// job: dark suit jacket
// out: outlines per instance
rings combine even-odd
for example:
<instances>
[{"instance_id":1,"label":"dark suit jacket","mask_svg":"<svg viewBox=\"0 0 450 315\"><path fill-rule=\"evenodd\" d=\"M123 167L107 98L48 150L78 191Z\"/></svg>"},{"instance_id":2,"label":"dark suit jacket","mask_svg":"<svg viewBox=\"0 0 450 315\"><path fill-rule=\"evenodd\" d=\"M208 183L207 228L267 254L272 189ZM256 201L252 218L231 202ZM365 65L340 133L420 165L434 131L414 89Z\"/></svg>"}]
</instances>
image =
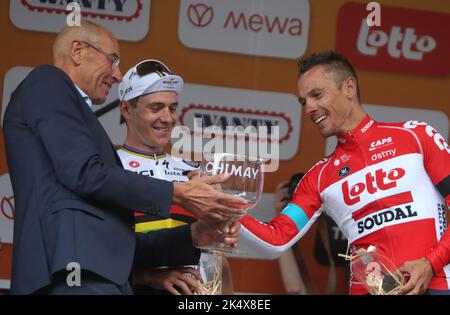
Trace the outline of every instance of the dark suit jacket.
<instances>
[{"instance_id":1,"label":"dark suit jacket","mask_svg":"<svg viewBox=\"0 0 450 315\"><path fill-rule=\"evenodd\" d=\"M53 66L42 66L33 70L13 93L4 118L4 133L8 165L15 197L15 218L12 281L12 294L29 294L49 284L53 273L66 268L69 262L77 262L83 270L92 271L120 285L128 280L136 249L136 265L149 265L192 264L198 259L198 251L193 248L188 226L171 233L164 231L135 236L133 211L139 211L167 217L172 197L173 183L138 175L123 169L119 159L106 133L65 72ZM179 246L167 246L167 243L175 244Z\"/></svg>"}]
</instances>

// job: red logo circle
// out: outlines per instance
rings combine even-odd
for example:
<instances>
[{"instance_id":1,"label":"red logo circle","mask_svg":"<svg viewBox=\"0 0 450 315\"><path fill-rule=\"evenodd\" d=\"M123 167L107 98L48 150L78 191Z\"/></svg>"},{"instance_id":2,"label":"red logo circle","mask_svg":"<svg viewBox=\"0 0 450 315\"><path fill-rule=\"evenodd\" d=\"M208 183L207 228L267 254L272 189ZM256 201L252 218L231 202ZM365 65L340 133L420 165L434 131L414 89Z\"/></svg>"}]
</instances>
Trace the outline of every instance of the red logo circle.
<instances>
[{"instance_id":1,"label":"red logo circle","mask_svg":"<svg viewBox=\"0 0 450 315\"><path fill-rule=\"evenodd\" d=\"M210 24L212 20L214 15L214 11L212 6L208 6L202 3L198 3L200 4L193 4L189 5L187 13L190 23L197 27L205 27Z\"/></svg>"},{"instance_id":2,"label":"red logo circle","mask_svg":"<svg viewBox=\"0 0 450 315\"><path fill-rule=\"evenodd\" d=\"M14 211L15 213L13 198L14 200L14 196L9 197L5 196L4 196L1 201L0 204L0 208L1 212L6 218L10 220L14 220Z\"/></svg>"},{"instance_id":3,"label":"red logo circle","mask_svg":"<svg viewBox=\"0 0 450 315\"><path fill-rule=\"evenodd\" d=\"M129 161L129 166L133 168L136 168L140 166L140 163L136 161L131 161L130 163Z\"/></svg>"}]
</instances>

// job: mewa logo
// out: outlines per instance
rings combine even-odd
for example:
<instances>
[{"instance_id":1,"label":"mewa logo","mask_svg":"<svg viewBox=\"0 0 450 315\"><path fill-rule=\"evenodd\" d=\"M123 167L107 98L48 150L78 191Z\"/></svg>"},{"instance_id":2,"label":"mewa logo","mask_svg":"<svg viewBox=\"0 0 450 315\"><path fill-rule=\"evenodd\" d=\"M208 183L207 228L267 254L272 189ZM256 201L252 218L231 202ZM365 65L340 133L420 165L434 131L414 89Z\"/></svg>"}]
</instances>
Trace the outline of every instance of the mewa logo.
<instances>
[{"instance_id":1,"label":"mewa logo","mask_svg":"<svg viewBox=\"0 0 450 315\"><path fill-rule=\"evenodd\" d=\"M189 5L187 13L189 21L191 24L197 27L204 27L208 26L211 22L214 16L214 11L213 7L202 3L199 3L195 4L191 4Z\"/></svg>"},{"instance_id":2,"label":"mewa logo","mask_svg":"<svg viewBox=\"0 0 450 315\"><path fill-rule=\"evenodd\" d=\"M222 21L220 21L220 25L225 29L243 30L253 32L259 32L264 31L270 33L277 33L281 35L302 36L302 20L296 16L292 18L284 16L271 16L267 14L251 13L231 9L225 14L226 18ZM194 3L189 5L187 12L189 22L196 27L202 28L210 25L214 17L214 6L201 3Z\"/></svg>"},{"instance_id":3,"label":"mewa logo","mask_svg":"<svg viewBox=\"0 0 450 315\"><path fill-rule=\"evenodd\" d=\"M365 4L347 3L340 8L338 19L338 26L336 44L336 49L347 56L357 68L421 74L437 76L450 75L450 64L447 59L450 54L450 48L448 44L448 32L444 31L450 29L450 15L446 14L384 6L381 12L381 26L375 26L369 27L366 22L367 13Z\"/></svg>"},{"instance_id":4,"label":"mewa logo","mask_svg":"<svg viewBox=\"0 0 450 315\"><path fill-rule=\"evenodd\" d=\"M308 0L283 0L282 5L277 1L265 0L226 1L210 0L180 0L178 31L180 39L185 46L192 48L239 53L261 56L281 57L295 59L304 54L307 49L310 8Z\"/></svg>"},{"instance_id":5,"label":"mewa logo","mask_svg":"<svg viewBox=\"0 0 450 315\"><path fill-rule=\"evenodd\" d=\"M3 216L7 219L9 220L13 220L14 218L14 211L15 213L14 206L14 196L7 196L3 195L0 201L0 211Z\"/></svg>"}]
</instances>

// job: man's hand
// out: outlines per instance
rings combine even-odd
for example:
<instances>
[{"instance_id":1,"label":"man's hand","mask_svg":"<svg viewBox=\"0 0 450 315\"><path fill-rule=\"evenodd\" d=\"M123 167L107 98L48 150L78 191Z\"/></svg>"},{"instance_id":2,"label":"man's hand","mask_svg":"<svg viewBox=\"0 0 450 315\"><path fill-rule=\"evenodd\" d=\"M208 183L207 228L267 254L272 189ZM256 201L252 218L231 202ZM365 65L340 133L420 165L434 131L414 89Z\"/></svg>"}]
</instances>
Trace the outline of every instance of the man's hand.
<instances>
[{"instance_id":1,"label":"man's hand","mask_svg":"<svg viewBox=\"0 0 450 315\"><path fill-rule=\"evenodd\" d=\"M194 178L200 177L199 176L199 170L197 169L195 169L191 171L187 174L188 179L191 180Z\"/></svg>"},{"instance_id":2,"label":"man's hand","mask_svg":"<svg viewBox=\"0 0 450 315\"><path fill-rule=\"evenodd\" d=\"M230 175L222 174L213 176L194 177L189 182L181 183L174 183L174 190L173 199L174 203L178 204L196 216L200 220L207 222L217 227L227 221L236 221L245 214L245 198L237 197L218 191L212 185L222 183L228 179Z\"/></svg>"},{"instance_id":3,"label":"man's hand","mask_svg":"<svg viewBox=\"0 0 450 315\"><path fill-rule=\"evenodd\" d=\"M400 272L407 272L411 275L406 285L399 291L399 294L404 295L416 295L424 293L428 287L429 283L433 277L434 273L431 265L429 261L424 257L416 260L410 261L405 262L399 269Z\"/></svg>"},{"instance_id":4,"label":"man's hand","mask_svg":"<svg viewBox=\"0 0 450 315\"><path fill-rule=\"evenodd\" d=\"M236 249L240 231L240 224L238 221L231 223L224 229L220 230L204 222L198 221L191 225L191 233L193 242L195 247L198 247L212 245L216 242L222 243L230 246Z\"/></svg>"},{"instance_id":5,"label":"man's hand","mask_svg":"<svg viewBox=\"0 0 450 315\"><path fill-rule=\"evenodd\" d=\"M177 269L148 269L138 272L134 272L133 278L136 284L143 284L159 290L166 290L175 295L191 295L199 289L200 275L198 271L192 268L179 268Z\"/></svg>"}]
</instances>

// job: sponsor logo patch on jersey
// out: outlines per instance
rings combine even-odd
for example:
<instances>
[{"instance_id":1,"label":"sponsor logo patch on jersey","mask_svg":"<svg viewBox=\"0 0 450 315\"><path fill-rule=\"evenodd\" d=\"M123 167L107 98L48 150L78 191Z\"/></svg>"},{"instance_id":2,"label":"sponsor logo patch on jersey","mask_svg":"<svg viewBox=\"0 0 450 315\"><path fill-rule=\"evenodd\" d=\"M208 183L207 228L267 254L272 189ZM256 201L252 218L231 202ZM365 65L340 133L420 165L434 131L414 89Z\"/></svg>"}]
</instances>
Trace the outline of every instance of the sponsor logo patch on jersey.
<instances>
[{"instance_id":1,"label":"sponsor logo patch on jersey","mask_svg":"<svg viewBox=\"0 0 450 315\"><path fill-rule=\"evenodd\" d=\"M373 125L374 121L375 120L370 120L361 130L362 133L364 133Z\"/></svg>"},{"instance_id":2,"label":"sponsor logo patch on jersey","mask_svg":"<svg viewBox=\"0 0 450 315\"><path fill-rule=\"evenodd\" d=\"M371 160L374 161L381 159L390 158L395 157L397 150L396 148L392 149L391 149L383 151L379 153L376 153L371 156Z\"/></svg>"},{"instance_id":3,"label":"sponsor logo patch on jersey","mask_svg":"<svg viewBox=\"0 0 450 315\"><path fill-rule=\"evenodd\" d=\"M388 190L397 187L397 181L402 178L403 178L406 173L404 169L400 168L396 168L386 171L382 168L372 172L368 172L362 182L358 182L350 186L349 181L345 181L342 185L342 189L344 200L347 205L353 205L361 201L360 195L367 190L367 192L371 195L375 194L378 190Z\"/></svg>"},{"instance_id":4,"label":"sponsor logo patch on jersey","mask_svg":"<svg viewBox=\"0 0 450 315\"><path fill-rule=\"evenodd\" d=\"M382 146L386 146L392 144L393 144L392 137L388 137L388 138L381 139L371 142L369 150L372 151L376 150L377 149Z\"/></svg>"},{"instance_id":5,"label":"sponsor logo patch on jersey","mask_svg":"<svg viewBox=\"0 0 450 315\"><path fill-rule=\"evenodd\" d=\"M343 163L344 163L350 160L351 156L352 155L345 154L340 157L342 158L340 158Z\"/></svg>"},{"instance_id":6,"label":"sponsor logo patch on jersey","mask_svg":"<svg viewBox=\"0 0 450 315\"><path fill-rule=\"evenodd\" d=\"M199 168L200 166L200 164L198 163L192 162L194 161L184 160L183 158L183 162L188 165L194 168Z\"/></svg>"},{"instance_id":7,"label":"sponsor logo patch on jersey","mask_svg":"<svg viewBox=\"0 0 450 315\"><path fill-rule=\"evenodd\" d=\"M130 161L129 164L130 167L134 168L138 168L140 165L140 163L136 161Z\"/></svg>"},{"instance_id":8,"label":"sponsor logo patch on jersey","mask_svg":"<svg viewBox=\"0 0 450 315\"><path fill-rule=\"evenodd\" d=\"M344 177L349 174L351 170L350 169L347 165L346 167L345 167L341 169L340 169L338 173L340 177Z\"/></svg>"},{"instance_id":9,"label":"sponsor logo patch on jersey","mask_svg":"<svg viewBox=\"0 0 450 315\"><path fill-rule=\"evenodd\" d=\"M360 234L367 230L370 230L376 227L392 221L397 221L402 220L413 217L417 217L418 213L412 209L412 205L408 205L404 207L398 207L390 209L385 210L375 214L367 217L357 222L358 230L358 234Z\"/></svg>"}]
</instances>

